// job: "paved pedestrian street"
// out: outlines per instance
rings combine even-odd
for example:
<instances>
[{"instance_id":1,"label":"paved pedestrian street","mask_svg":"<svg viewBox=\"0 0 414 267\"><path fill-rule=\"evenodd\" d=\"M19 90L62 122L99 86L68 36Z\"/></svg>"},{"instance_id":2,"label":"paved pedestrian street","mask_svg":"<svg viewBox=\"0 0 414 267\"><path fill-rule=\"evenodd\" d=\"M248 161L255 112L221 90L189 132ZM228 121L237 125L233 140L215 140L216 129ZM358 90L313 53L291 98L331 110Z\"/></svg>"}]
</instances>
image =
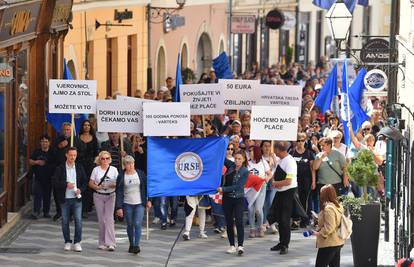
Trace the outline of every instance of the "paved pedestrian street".
<instances>
[{"instance_id":1,"label":"paved pedestrian street","mask_svg":"<svg viewBox=\"0 0 414 267\"><path fill-rule=\"evenodd\" d=\"M54 222L50 219L43 219L35 220L23 219L16 229L2 240L1 247L11 249L6 253L0 253L0 266L7 267L29 266L34 267L69 266L98 267L104 266L147 267L164 266L171 248L183 224L183 214L180 212L181 217L176 226L162 231L158 225L150 224L150 239L145 241L146 231L144 226L141 245L142 252L137 255L127 253L129 244L124 223L116 223L116 234L117 246L114 252L97 250L98 225L94 214L83 222L82 252L63 252L64 243L61 230L60 221ZM311 237L307 238L303 237L302 230L293 232L291 244L288 255L282 256L275 252L271 252L269 248L274 245L278 236L269 234L265 238L245 239L245 256L238 256L225 254L228 244L227 240L214 233L212 226L208 223L207 228L208 239L198 239L198 226L193 226L190 241L184 241L180 237L172 253L168 266L173 267L208 266L224 267L229 266L314 266L314 261L316 257L315 238ZM352 254L349 240L342 250L341 266L352 266ZM26 253L9 253L18 248L23 252L27 249ZM75 231L71 225L71 237ZM245 237L248 236L247 227Z\"/></svg>"}]
</instances>

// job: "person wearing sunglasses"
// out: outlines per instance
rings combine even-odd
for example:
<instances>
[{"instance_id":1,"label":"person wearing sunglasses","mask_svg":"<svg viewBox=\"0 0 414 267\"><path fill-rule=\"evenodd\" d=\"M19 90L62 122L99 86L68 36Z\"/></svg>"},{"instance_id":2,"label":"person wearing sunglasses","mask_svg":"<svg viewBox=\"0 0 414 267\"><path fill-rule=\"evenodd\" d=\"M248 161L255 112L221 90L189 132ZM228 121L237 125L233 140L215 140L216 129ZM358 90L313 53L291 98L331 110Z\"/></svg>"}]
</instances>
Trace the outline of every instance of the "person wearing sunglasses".
<instances>
[{"instance_id":1,"label":"person wearing sunglasses","mask_svg":"<svg viewBox=\"0 0 414 267\"><path fill-rule=\"evenodd\" d=\"M227 148L226 153L226 159L231 160L233 162L234 162L234 158L233 156L235 152L234 145L231 143L230 143Z\"/></svg>"},{"instance_id":2,"label":"person wearing sunglasses","mask_svg":"<svg viewBox=\"0 0 414 267\"><path fill-rule=\"evenodd\" d=\"M99 234L98 249L113 251L115 250L115 238L114 219L113 215L115 207L115 191L118 174L118 170L114 166L110 166L111 162L111 154L107 151L101 151L96 158L95 162L97 165L92 172L89 183L89 187L95 191L93 197L99 224Z\"/></svg>"}]
</instances>

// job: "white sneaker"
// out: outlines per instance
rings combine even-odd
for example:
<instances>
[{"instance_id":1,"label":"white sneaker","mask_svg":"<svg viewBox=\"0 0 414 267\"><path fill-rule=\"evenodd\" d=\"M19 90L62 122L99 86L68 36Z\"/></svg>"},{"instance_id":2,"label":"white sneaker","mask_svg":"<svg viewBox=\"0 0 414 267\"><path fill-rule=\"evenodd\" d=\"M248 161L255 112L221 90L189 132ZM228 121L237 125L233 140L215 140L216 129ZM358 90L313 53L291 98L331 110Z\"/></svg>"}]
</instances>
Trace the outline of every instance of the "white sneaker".
<instances>
[{"instance_id":1,"label":"white sneaker","mask_svg":"<svg viewBox=\"0 0 414 267\"><path fill-rule=\"evenodd\" d=\"M115 247L113 246L108 246L108 251L115 251Z\"/></svg>"},{"instance_id":2,"label":"white sneaker","mask_svg":"<svg viewBox=\"0 0 414 267\"><path fill-rule=\"evenodd\" d=\"M244 251L244 250L243 246L238 246L237 249L237 253L239 256L243 255Z\"/></svg>"},{"instance_id":3,"label":"white sneaker","mask_svg":"<svg viewBox=\"0 0 414 267\"><path fill-rule=\"evenodd\" d=\"M159 224L160 222L160 218L156 217L155 217L152 222L154 224Z\"/></svg>"},{"instance_id":4,"label":"white sneaker","mask_svg":"<svg viewBox=\"0 0 414 267\"><path fill-rule=\"evenodd\" d=\"M79 243L75 243L74 246L74 251L79 252L83 251L82 250L81 244Z\"/></svg>"},{"instance_id":5,"label":"white sneaker","mask_svg":"<svg viewBox=\"0 0 414 267\"><path fill-rule=\"evenodd\" d=\"M64 250L66 251L70 251L71 249L71 243L65 243Z\"/></svg>"},{"instance_id":6,"label":"white sneaker","mask_svg":"<svg viewBox=\"0 0 414 267\"><path fill-rule=\"evenodd\" d=\"M235 247L236 246L230 246L230 248L225 252L228 254L235 254L237 251Z\"/></svg>"},{"instance_id":7,"label":"white sneaker","mask_svg":"<svg viewBox=\"0 0 414 267\"><path fill-rule=\"evenodd\" d=\"M199 234L199 238L203 239L207 239L209 237L204 233L206 232L202 232Z\"/></svg>"},{"instance_id":8,"label":"white sneaker","mask_svg":"<svg viewBox=\"0 0 414 267\"><path fill-rule=\"evenodd\" d=\"M104 245L100 245L99 244L98 249L102 250L106 250L108 248Z\"/></svg>"},{"instance_id":9,"label":"white sneaker","mask_svg":"<svg viewBox=\"0 0 414 267\"><path fill-rule=\"evenodd\" d=\"M278 232L277 228L276 228L275 224L272 224L271 227L272 234L277 234Z\"/></svg>"}]
</instances>

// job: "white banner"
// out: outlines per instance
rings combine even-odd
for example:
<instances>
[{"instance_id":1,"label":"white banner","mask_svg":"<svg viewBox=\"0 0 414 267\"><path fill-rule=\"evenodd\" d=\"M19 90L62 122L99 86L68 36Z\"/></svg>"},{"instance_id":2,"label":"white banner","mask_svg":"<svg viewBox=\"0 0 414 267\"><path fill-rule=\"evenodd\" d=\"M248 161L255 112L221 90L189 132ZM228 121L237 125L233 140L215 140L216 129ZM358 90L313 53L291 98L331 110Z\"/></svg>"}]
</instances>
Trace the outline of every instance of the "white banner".
<instances>
[{"instance_id":1,"label":"white banner","mask_svg":"<svg viewBox=\"0 0 414 267\"><path fill-rule=\"evenodd\" d=\"M298 119L298 107L276 106L253 106L251 114L251 123L250 138L253 140L267 140L290 141L296 141L297 137Z\"/></svg>"},{"instance_id":2,"label":"white banner","mask_svg":"<svg viewBox=\"0 0 414 267\"><path fill-rule=\"evenodd\" d=\"M159 102L143 102L144 118L144 136L190 136L190 103L186 103L182 102L177 103L165 102L167 103Z\"/></svg>"},{"instance_id":3,"label":"white banner","mask_svg":"<svg viewBox=\"0 0 414 267\"><path fill-rule=\"evenodd\" d=\"M251 106L255 105L256 99L256 95L258 91L260 83L260 80L231 80L223 79L219 80L219 84L221 84L224 95L224 104L226 109L246 110L250 110Z\"/></svg>"},{"instance_id":4,"label":"white banner","mask_svg":"<svg viewBox=\"0 0 414 267\"><path fill-rule=\"evenodd\" d=\"M96 113L96 100L97 82L94 80L58 80L51 79L49 82L49 113L64 113L87 114L91 114Z\"/></svg>"},{"instance_id":5,"label":"white banner","mask_svg":"<svg viewBox=\"0 0 414 267\"><path fill-rule=\"evenodd\" d=\"M294 106L299 108L298 116L302 115L301 114L302 100L302 87L295 85L276 85L260 84L259 89L256 100L256 105L261 106Z\"/></svg>"},{"instance_id":6,"label":"white banner","mask_svg":"<svg viewBox=\"0 0 414 267\"><path fill-rule=\"evenodd\" d=\"M221 114L224 114L224 101L222 92L220 84L213 84L186 84L180 85L180 98L181 102L189 102L191 115Z\"/></svg>"},{"instance_id":7,"label":"white banner","mask_svg":"<svg viewBox=\"0 0 414 267\"><path fill-rule=\"evenodd\" d=\"M98 132L110 132L133 133L143 133L142 101L138 101L123 99L119 100L97 100L97 116Z\"/></svg>"}]
</instances>

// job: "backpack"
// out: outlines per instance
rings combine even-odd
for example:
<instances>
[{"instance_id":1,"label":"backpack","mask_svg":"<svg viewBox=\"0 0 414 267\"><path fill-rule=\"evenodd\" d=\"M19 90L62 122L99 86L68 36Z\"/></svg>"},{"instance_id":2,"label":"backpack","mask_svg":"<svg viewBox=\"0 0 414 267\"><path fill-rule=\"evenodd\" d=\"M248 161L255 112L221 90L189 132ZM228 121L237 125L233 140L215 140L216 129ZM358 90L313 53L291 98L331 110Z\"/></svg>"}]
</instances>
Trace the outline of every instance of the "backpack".
<instances>
[{"instance_id":1,"label":"backpack","mask_svg":"<svg viewBox=\"0 0 414 267\"><path fill-rule=\"evenodd\" d=\"M341 215L340 224L337 230L337 233L340 238L344 240L349 239L352 233L352 229L353 223L350 217L349 211L347 216L346 214L345 216L345 212Z\"/></svg>"}]
</instances>

